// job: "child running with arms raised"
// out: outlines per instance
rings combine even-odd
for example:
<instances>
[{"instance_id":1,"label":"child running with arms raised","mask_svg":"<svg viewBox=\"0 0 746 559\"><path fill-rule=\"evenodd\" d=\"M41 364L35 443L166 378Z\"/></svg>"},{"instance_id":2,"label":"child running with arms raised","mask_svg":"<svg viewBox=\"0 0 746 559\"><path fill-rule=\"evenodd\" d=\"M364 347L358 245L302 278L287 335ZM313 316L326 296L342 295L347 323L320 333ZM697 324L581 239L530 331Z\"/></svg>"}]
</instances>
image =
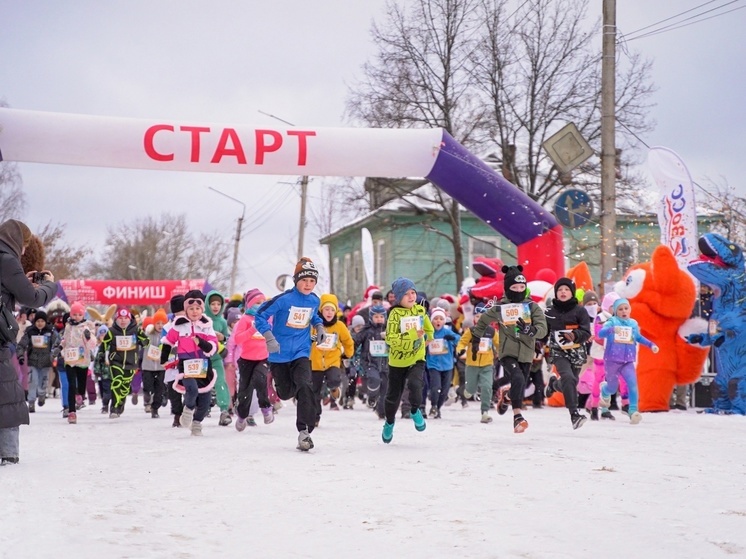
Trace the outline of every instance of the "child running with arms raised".
<instances>
[{"instance_id":1,"label":"child running with arms raised","mask_svg":"<svg viewBox=\"0 0 746 559\"><path fill-rule=\"evenodd\" d=\"M425 431L426 423L420 409L422 402L427 341L433 339L434 329L424 307L416 303L417 294L414 283L409 279L401 277L393 281L392 288L396 304L390 309L386 331L386 342L390 348L388 360L389 366L389 376L384 408L386 419L383 427L382 438L383 442L389 444L393 438L393 431L396 415L406 383L409 387L409 395L412 412L411 416L417 431Z\"/></svg>"},{"instance_id":2,"label":"child running with arms raised","mask_svg":"<svg viewBox=\"0 0 746 559\"><path fill-rule=\"evenodd\" d=\"M642 417L638 410L638 392L635 365L637 353L637 343L641 343L656 353L660 348L641 334L636 320L630 318L631 308L628 299L620 298L613 303L613 316L608 319L599 333L599 337L605 339L604 350L605 382L600 383L600 404L607 408L610 403L611 395L617 392L620 376L626 381L629 397L629 411L630 423L635 424L639 423Z\"/></svg>"}]
</instances>

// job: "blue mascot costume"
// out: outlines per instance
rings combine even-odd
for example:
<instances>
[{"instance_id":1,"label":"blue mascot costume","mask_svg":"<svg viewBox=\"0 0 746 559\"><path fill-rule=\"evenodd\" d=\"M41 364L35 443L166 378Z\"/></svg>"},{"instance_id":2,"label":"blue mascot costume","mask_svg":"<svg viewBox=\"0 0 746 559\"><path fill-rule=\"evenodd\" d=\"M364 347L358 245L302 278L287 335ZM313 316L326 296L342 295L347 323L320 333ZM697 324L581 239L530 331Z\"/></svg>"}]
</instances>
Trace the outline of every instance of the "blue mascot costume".
<instances>
[{"instance_id":1,"label":"blue mascot costume","mask_svg":"<svg viewBox=\"0 0 746 559\"><path fill-rule=\"evenodd\" d=\"M690 343L706 346L715 345L717 374L712 385L713 394L713 408L705 410L709 413L737 413L746 416L746 273L744 257L742 249L719 234L708 233L701 237L698 243L701 255L699 259L691 262L688 266L689 272L701 282L713 289L713 310L708 331L689 335L687 339Z\"/></svg>"}]
</instances>

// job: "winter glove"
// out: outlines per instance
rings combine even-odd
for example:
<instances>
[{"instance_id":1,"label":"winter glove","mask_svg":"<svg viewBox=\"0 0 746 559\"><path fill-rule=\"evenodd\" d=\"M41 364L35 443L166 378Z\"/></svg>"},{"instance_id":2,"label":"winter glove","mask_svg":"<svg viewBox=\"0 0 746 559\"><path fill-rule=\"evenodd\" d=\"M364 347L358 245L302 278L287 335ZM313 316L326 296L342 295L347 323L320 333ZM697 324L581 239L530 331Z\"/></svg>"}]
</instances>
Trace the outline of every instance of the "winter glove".
<instances>
[{"instance_id":1,"label":"winter glove","mask_svg":"<svg viewBox=\"0 0 746 559\"><path fill-rule=\"evenodd\" d=\"M343 366L347 369L348 368L350 367L351 361L349 358L344 358L342 361Z\"/></svg>"},{"instance_id":2,"label":"winter glove","mask_svg":"<svg viewBox=\"0 0 746 559\"><path fill-rule=\"evenodd\" d=\"M444 336L444 339L451 342L454 341L455 341L456 338L454 334L450 333L446 333Z\"/></svg>"},{"instance_id":3,"label":"winter glove","mask_svg":"<svg viewBox=\"0 0 746 559\"><path fill-rule=\"evenodd\" d=\"M419 349L421 346L423 342L423 338L419 338L414 341L413 348L415 351Z\"/></svg>"},{"instance_id":4,"label":"winter glove","mask_svg":"<svg viewBox=\"0 0 746 559\"><path fill-rule=\"evenodd\" d=\"M519 318L516 324L516 329L519 333L533 337L535 336L538 330L534 325L530 323L526 323L523 318Z\"/></svg>"},{"instance_id":5,"label":"winter glove","mask_svg":"<svg viewBox=\"0 0 746 559\"><path fill-rule=\"evenodd\" d=\"M91 332L87 329L85 329L83 333L85 340L90 340L91 338Z\"/></svg>"},{"instance_id":6,"label":"winter glove","mask_svg":"<svg viewBox=\"0 0 746 559\"><path fill-rule=\"evenodd\" d=\"M563 340L565 343L570 344L574 342L575 340L575 335L572 331L569 331L565 332L561 332L560 336Z\"/></svg>"},{"instance_id":7,"label":"winter glove","mask_svg":"<svg viewBox=\"0 0 746 559\"><path fill-rule=\"evenodd\" d=\"M204 352L210 352L213 348L212 344L203 338L197 337L197 344L200 349Z\"/></svg>"},{"instance_id":8,"label":"winter glove","mask_svg":"<svg viewBox=\"0 0 746 559\"><path fill-rule=\"evenodd\" d=\"M267 344L267 348L269 353L280 353L280 346L272 332L269 330L263 334Z\"/></svg>"},{"instance_id":9,"label":"winter glove","mask_svg":"<svg viewBox=\"0 0 746 559\"><path fill-rule=\"evenodd\" d=\"M315 328L316 336L316 340L317 346L323 344L326 337L326 333L321 325L317 325Z\"/></svg>"},{"instance_id":10,"label":"winter glove","mask_svg":"<svg viewBox=\"0 0 746 559\"><path fill-rule=\"evenodd\" d=\"M704 336L701 334L691 334L687 336L687 342L691 344L699 344L704 340Z\"/></svg>"}]
</instances>

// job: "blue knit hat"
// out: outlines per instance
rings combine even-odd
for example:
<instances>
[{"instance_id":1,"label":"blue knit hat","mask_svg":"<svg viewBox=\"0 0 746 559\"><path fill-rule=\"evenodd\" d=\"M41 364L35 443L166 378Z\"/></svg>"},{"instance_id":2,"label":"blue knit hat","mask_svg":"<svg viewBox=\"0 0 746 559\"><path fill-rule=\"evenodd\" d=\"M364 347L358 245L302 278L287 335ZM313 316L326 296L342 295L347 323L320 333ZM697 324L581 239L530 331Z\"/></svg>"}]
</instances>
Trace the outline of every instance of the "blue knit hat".
<instances>
[{"instance_id":1,"label":"blue knit hat","mask_svg":"<svg viewBox=\"0 0 746 559\"><path fill-rule=\"evenodd\" d=\"M385 319L387 313L385 307L382 305L373 305L372 307L371 305L369 312L369 316L378 315L383 315Z\"/></svg>"},{"instance_id":2,"label":"blue knit hat","mask_svg":"<svg viewBox=\"0 0 746 559\"><path fill-rule=\"evenodd\" d=\"M410 279L402 277L398 277L392 284L392 290L394 294L396 304L400 303L404 295L410 290L415 290L415 284Z\"/></svg>"},{"instance_id":3,"label":"blue knit hat","mask_svg":"<svg viewBox=\"0 0 746 559\"><path fill-rule=\"evenodd\" d=\"M613 303L612 312L615 316L617 311L617 310L620 305L625 304L630 305L629 301L625 298L619 298Z\"/></svg>"}]
</instances>

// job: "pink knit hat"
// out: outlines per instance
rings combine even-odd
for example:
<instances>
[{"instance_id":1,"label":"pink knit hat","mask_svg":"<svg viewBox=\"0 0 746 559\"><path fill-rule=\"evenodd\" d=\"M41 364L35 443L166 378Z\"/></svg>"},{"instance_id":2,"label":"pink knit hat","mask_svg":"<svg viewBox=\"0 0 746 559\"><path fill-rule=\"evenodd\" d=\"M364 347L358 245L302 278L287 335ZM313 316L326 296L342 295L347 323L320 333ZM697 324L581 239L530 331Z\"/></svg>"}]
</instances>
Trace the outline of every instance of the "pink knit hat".
<instances>
[{"instance_id":1,"label":"pink knit hat","mask_svg":"<svg viewBox=\"0 0 746 559\"><path fill-rule=\"evenodd\" d=\"M615 292L610 292L605 295L602 301L601 306L603 311L609 313L613 312L611 310L615 301L620 299L620 295Z\"/></svg>"},{"instance_id":2,"label":"pink knit hat","mask_svg":"<svg viewBox=\"0 0 746 559\"><path fill-rule=\"evenodd\" d=\"M77 301L71 305L70 310L70 314L76 314L84 315L86 311L85 307L81 302Z\"/></svg>"}]
</instances>

